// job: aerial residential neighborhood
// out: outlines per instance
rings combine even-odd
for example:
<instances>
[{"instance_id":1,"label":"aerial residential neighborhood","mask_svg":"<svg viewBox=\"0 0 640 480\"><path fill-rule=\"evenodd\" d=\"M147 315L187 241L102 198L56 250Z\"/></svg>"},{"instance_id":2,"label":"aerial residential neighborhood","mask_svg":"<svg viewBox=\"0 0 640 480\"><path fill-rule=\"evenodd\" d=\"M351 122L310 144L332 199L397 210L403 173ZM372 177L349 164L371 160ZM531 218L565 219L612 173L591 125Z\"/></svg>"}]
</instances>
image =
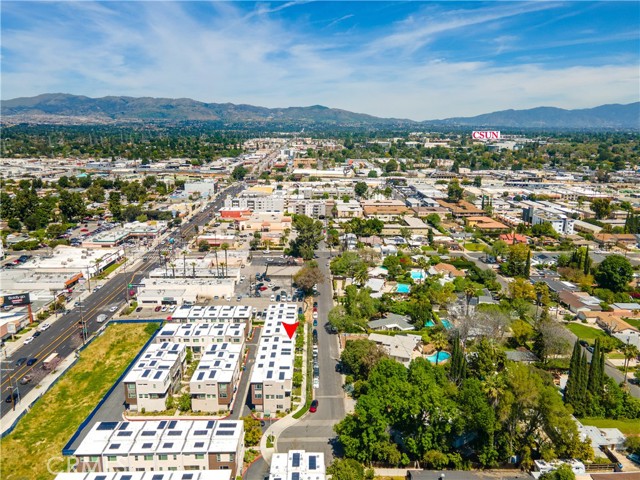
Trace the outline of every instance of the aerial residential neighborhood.
<instances>
[{"instance_id":1,"label":"aerial residential neighborhood","mask_svg":"<svg viewBox=\"0 0 640 480\"><path fill-rule=\"evenodd\" d=\"M638 2L443 2L215 1L117 2L72 0L61 2L2 2L0 134L0 480L640 480L640 27Z\"/></svg>"}]
</instances>

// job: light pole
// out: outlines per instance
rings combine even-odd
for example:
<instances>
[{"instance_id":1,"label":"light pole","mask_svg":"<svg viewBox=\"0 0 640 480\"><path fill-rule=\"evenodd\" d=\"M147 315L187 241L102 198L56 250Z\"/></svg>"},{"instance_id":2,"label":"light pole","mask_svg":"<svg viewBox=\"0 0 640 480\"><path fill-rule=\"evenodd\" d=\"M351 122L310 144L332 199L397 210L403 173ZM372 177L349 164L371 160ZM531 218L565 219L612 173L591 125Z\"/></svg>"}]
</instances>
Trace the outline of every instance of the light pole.
<instances>
[{"instance_id":1,"label":"light pole","mask_svg":"<svg viewBox=\"0 0 640 480\"><path fill-rule=\"evenodd\" d=\"M82 337L83 339L83 345L86 344L87 336L86 323L84 317L83 304L81 299L79 306L80 308L81 321L80 319Z\"/></svg>"}]
</instances>

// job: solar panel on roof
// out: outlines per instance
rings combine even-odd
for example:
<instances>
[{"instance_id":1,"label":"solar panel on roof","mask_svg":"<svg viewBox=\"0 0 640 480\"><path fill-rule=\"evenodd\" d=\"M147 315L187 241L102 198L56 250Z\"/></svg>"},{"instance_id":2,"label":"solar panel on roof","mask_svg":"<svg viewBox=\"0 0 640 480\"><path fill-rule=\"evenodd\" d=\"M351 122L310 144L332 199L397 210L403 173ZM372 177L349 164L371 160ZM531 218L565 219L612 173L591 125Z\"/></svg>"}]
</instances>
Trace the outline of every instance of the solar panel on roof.
<instances>
[{"instance_id":1,"label":"solar panel on roof","mask_svg":"<svg viewBox=\"0 0 640 480\"><path fill-rule=\"evenodd\" d=\"M162 372L161 371L157 371L154 376L154 379L158 379L162 376Z\"/></svg>"},{"instance_id":2,"label":"solar panel on roof","mask_svg":"<svg viewBox=\"0 0 640 480\"><path fill-rule=\"evenodd\" d=\"M214 427L215 423L215 421L211 420L207 422L207 426L206 428L210 429Z\"/></svg>"},{"instance_id":3,"label":"solar panel on roof","mask_svg":"<svg viewBox=\"0 0 640 480\"><path fill-rule=\"evenodd\" d=\"M106 475L97 475L95 478L95 480L106 480Z\"/></svg>"},{"instance_id":4,"label":"solar panel on roof","mask_svg":"<svg viewBox=\"0 0 640 480\"><path fill-rule=\"evenodd\" d=\"M217 435L224 436L232 436L234 435L234 431L232 430L218 430Z\"/></svg>"},{"instance_id":5,"label":"solar panel on roof","mask_svg":"<svg viewBox=\"0 0 640 480\"><path fill-rule=\"evenodd\" d=\"M182 480L189 480L193 479L193 474L191 473L184 473L182 476Z\"/></svg>"},{"instance_id":6,"label":"solar panel on roof","mask_svg":"<svg viewBox=\"0 0 640 480\"><path fill-rule=\"evenodd\" d=\"M199 372L197 379L198 380L202 380L204 376L204 372Z\"/></svg>"},{"instance_id":7,"label":"solar panel on roof","mask_svg":"<svg viewBox=\"0 0 640 480\"><path fill-rule=\"evenodd\" d=\"M163 480L164 476L164 474L155 474L152 476L152 480Z\"/></svg>"},{"instance_id":8,"label":"solar panel on roof","mask_svg":"<svg viewBox=\"0 0 640 480\"><path fill-rule=\"evenodd\" d=\"M149 377L148 376L150 372L149 370L145 370L142 375L143 378Z\"/></svg>"},{"instance_id":9,"label":"solar panel on roof","mask_svg":"<svg viewBox=\"0 0 640 480\"><path fill-rule=\"evenodd\" d=\"M122 475L120 480L131 480L132 478L132 476L130 475Z\"/></svg>"},{"instance_id":10,"label":"solar panel on roof","mask_svg":"<svg viewBox=\"0 0 640 480\"><path fill-rule=\"evenodd\" d=\"M224 422L222 423L220 423L219 427L222 428L234 428L238 425L236 423Z\"/></svg>"},{"instance_id":11,"label":"solar panel on roof","mask_svg":"<svg viewBox=\"0 0 640 480\"><path fill-rule=\"evenodd\" d=\"M145 449L150 449L152 447L152 443L143 443L142 448Z\"/></svg>"},{"instance_id":12,"label":"solar panel on roof","mask_svg":"<svg viewBox=\"0 0 640 480\"><path fill-rule=\"evenodd\" d=\"M123 422L118 429L119 430L126 430L129 425L129 422Z\"/></svg>"},{"instance_id":13,"label":"solar panel on roof","mask_svg":"<svg viewBox=\"0 0 640 480\"><path fill-rule=\"evenodd\" d=\"M100 422L102 423L98 424L97 430L100 431L113 430L117 427L118 423L119 422Z\"/></svg>"},{"instance_id":14,"label":"solar panel on roof","mask_svg":"<svg viewBox=\"0 0 640 480\"><path fill-rule=\"evenodd\" d=\"M174 442L167 442L162 445L162 448L172 448L174 444L172 443Z\"/></svg>"},{"instance_id":15,"label":"solar panel on roof","mask_svg":"<svg viewBox=\"0 0 640 480\"><path fill-rule=\"evenodd\" d=\"M166 427L167 421L161 421L158 427L158 429L164 429Z\"/></svg>"},{"instance_id":16,"label":"solar panel on roof","mask_svg":"<svg viewBox=\"0 0 640 480\"><path fill-rule=\"evenodd\" d=\"M295 467L299 467L300 465L300 453L296 453L298 452L292 454L292 466Z\"/></svg>"},{"instance_id":17,"label":"solar panel on roof","mask_svg":"<svg viewBox=\"0 0 640 480\"><path fill-rule=\"evenodd\" d=\"M154 436L155 434L155 432L153 431L143 431L141 434L141 436Z\"/></svg>"},{"instance_id":18,"label":"solar panel on roof","mask_svg":"<svg viewBox=\"0 0 640 480\"><path fill-rule=\"evenodd\" d=\"M267 374L267 379L271 379L273 376L273 371L268 371Z\"/></svg>"},{"instance_id":19,"label":"solar panel on roof","mask_svg":"<svg viewBox=\"0 0 640 480\"><path fill-rule=\"evenodd\" d=\"M124 437L128 437L132 435L134 433L131 431L122 431L118 432L117 436Z\"/></svg>"},{"instance_id":20,"label":"solar panel on roof","mask_svg":"<svg viewBox=\"0 0 640 480\"><path fill-rule=\"evenodd\" d=\"M172 430L168 432L169 437L170 436L180 436L182 433L182 431L178 430Z\"/></svg>"},{"instance_id":21,"label":"solar panel on roof","mask_svg":"<svg viewBox=\"0 0 640 480\"><path fill-rule=\"evenodd\" d=\"M109 449L116 449L120 448L120 444L118 443L114 443L116 444L111 444L109 447Z\"/></svg>"},{"instance_id":22,"label":"solar panel on roof","mask_svg":"<svg viewBox=\"0 0 640 480\"><path fill-rule=\"evenodd\" d=\"M298 472L293 472L291 476L291 480L300 480L300 473Z\"/></svg>"},{"instance_id":23,"label":"solar panel on roof","mask_svg":"<svg viewBox=\"0 0 640 480\"><path fill-rule=\"evenodd\" d=\"M284 372L280 372L279 375L279 380L284 380L285 378L285 374Z\"/></svg>"},{"instance_id":24,"label":"solar panel on roof","mask_svg":"<svg viewBox=\"0 0 640 480\"><path fill-rule=\"evenodd\" d=\"M315 470L317 467L317 458L315 455L311 455L310 457L309 455L309 469L311 470Z\"/></svg>"},{"instance_id":25,"label":"solar panel on roof","mask_svg":"<svg viewBox=\"0 0 640 480\"><path fill-rule=\"evenodd\" d=\"M205 444L203 443L205 442L196 442L194 446L197 448L203 448Z\"/></svg>"},{"instance_id":26,"label":"solar panel on roof","mask_svg":"<svg viewBox=\"0 0 640 480\"><path fill-rule=\"evenodd\" d=\"M170 421L169 424L168 428L170 429L174 429L177 424L177 421Z\"/></svg>"}]
</instances>

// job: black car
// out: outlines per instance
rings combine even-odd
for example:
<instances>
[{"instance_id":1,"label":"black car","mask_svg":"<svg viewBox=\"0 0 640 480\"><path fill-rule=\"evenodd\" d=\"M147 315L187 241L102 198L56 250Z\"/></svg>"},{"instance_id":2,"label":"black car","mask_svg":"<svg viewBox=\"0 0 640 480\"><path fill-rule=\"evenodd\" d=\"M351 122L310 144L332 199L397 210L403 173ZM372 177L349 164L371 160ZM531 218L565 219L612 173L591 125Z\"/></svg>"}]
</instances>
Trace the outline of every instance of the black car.
<instances>
[{"instance_id":1,"label":"black car","mask_svg":"<svg viewBox=\"0 0 640 480\"><path fill-rule=\"evenodd\" d=\"M7 396L5 400L6 403L13 403L17 402L18 398L18 393L17 391L13 391L13 393L8 395Z\"/></svg>"},{"instance_id":2,"label":"black car","mask_svg":"<svg viewBox=\"0 0 640 480\"><path fill-rule=\"evenodd\" d=\"M318 302L316 301L313 302L313 307L318 307Z\"/></svg>"},{"instance_id":3,"label":"black car","mask_svg":"<svg viewBox=\"0 0 640 480\"><path fill-rule=\"evenodd\" d=\"M27 358L23 357L16 361L16 366L18 366L18 367L22 365L26 362L27 362Z\"/></svg>"},{"instance_id":4,"label":"black car","mask_svg":"<svg viewBox=\"0 0 640 480\"><path fill-rule=\"evenodd\" d=\"M31 366L38 362L38 358L30 358L27 362L27 366Z\"/></svg>"},{"instance_id":5,"label":"black car","mask_svg":"<svg viewBox=\"0 0 640 480\"><path fill-rule=\"evenodd\" d=\"M41 335L41 332L36 330L33 334L32 336L35 337L37 337Z\"/></svg>"},{"instance_id":6,"label":"black car","mask_svg":"<svg viewBox=\"0 0 640 480\"><path fill-rule=\"evenodd\" d=\"M281 298L280 295L277 295L276 298L276 302L280 302Z\"/></svg>"},{"instance_id":7,"label":"black car","mask_svg":"<svg viewBox=\"0 0 640 480\"><path fill-rule=\"evenodd\" d=\"M585 340L579 340L579 344L583 347L585 347L585 348L589 346L588 342Z\"/></svg>"}]
</instances>

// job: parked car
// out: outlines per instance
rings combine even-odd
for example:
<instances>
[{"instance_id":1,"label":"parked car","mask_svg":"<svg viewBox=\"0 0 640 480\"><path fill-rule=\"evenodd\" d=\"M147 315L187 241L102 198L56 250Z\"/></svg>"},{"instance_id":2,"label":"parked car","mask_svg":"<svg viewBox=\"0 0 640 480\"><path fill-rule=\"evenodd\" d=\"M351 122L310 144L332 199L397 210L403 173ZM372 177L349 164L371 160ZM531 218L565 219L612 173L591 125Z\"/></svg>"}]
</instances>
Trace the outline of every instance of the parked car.
<instances>
[{"instance_id":1,"label":"parked car","mask_svg":"<svg viewBox=\"0 0 640 480\"><path fill-rule=\"evenodd\" d=\"M176 305L172 305L169 307L169 311L171 312L175 311L176 307Z\"/></svg>"},{"instance_id":2,"label":"parked car","mask_svg":"<svg viewBox=\"0 0 640 480\"><path fill-rule=\"evenodd\" d=\"M137 307L135 311L138 312L142 311L143 307L139 306L141 307Z\"/></svg>"},{"instance_id":3,"label":"parked car","mask_svg":"<svg viewBox=\"0 0 640 480\"><path fill-rule=\"evenodd\" d=\"M38 362L38 358L31 358L26 362L27 366L31 366Z\"/></svg>"},{"instance_id":4,"label":"parked car","mask_svg":"<svg viewBox=\"0 0 640 480\"><path fill-rule=\"evenodd\" d=\"M314 319L313 322L313 326L316 327L317 327L318 323L317 319Z\"/></svg>"},{"instance_id":5,"label":"parked car","mask_svg":"<svg viewBox=\"0 0 640 480\"><path fill-rule=\"evenodd\" d=\"M281 301L281 297L282 296L278 295L276 297L276 302L280 302Z\"/></svg>"},{"instance_id":6,"label":"parked car","mask_svg":"<svg viewBox=\"0 0 640 480\"><path fill-rule=\"evenodd\" d=\"M39 329L42 333L43 332L50 328L51 325L48 323L44 323L40 325Z\"/></svg>"},{"instance_id":7,"label":"parked car","mask_svg":"<svg viewBox=\"0 0 640 480\"><path fill-rule=\"evenodd\" d=\"M18 391L14 391L8 395L7 396L5 400L6 403L16 403L18 399L19 393L18 395Z\"/></svg>"},{"instance_id":8,"label":"parked car","mask_svg":"<svg viewBox=\"0 0 640 480\"><path fill-rule=\"evenodd\" d=\"M32 337L34 336L30 337L24 340L24 345L27 345L34 341L34 337Z\"/></svg>"},{"instance_id":9,"label":"parked car","mask_svg":"<svg viewBox=\"0 0 640 480\"><path fill-rule=\"evenodd\" d=\"M39 337L41 334L41 332L36 330L33 334L32 337Z\"/></svg>"},{"instance_id":10,"label":"parked car","mask_svg":"<svg viewBox=\"0 0 640 480\"><path fill-rule=\"evenodd\" d=\"M317 399L314 399L311 403L309 410L311 413L315 413L317 410L319 403Z\"/></svg>"},{"instance_id":11,"label":"parked car","mask_svg":"<svg viewBox=\"0 0 640 480\"><path fill-rule=\"evenodd\" d=\"M260 292L261 291L264 291L268 289L268 287L264 286L263 286L259 287Z\"/></svg>"},{"instance_id":12,"label":"parked car","mask_svg":"<svg viewBox=\"0 0 640 480\"><path fill-rule=\"evenodd\" d=\"M100 314L96 319L97 323L102 323L107 319L107 315L105 314Z\"/></svg>"},{"instance_id":13,"label":"parked car","mask_svg":"<svg viewBox=\"0 0 640 480\"><path fill-rule=\"evenodd\" d=\"M160 311L162 307L160 306L156 306L154 309L155 312L159 312Z\"/></svg>"},{"instance_id":14,"label":"parked car","mask_svg":"<svg viewBox=\"0 0 640 480\"><path fill-rule=\"evenodd\" d=\"M271 295L270 297L270 301L272 302L275 301L275 295Z\"/></svg>"},{"instance_id":15,"label":"parked car","mask_svg":"<svg viewBox=\"0 0 640 480\"><path fill-rule=\"evenodd\" d=\"M164 304L161 308L161 312L166 312L168 307L165 305Z\"/></svg>"},{"instance_id":16,"label":"parked car","mask_svg":"<svg viewBox=\"0 0 640 480\"><path fill-rule=\"evenodd\" d=\"M33 377L33 375L27 374L29 375L25 375L20 381L20 384L24 385L29 383L32 381Z\"/></svg>"}]
</instances>

